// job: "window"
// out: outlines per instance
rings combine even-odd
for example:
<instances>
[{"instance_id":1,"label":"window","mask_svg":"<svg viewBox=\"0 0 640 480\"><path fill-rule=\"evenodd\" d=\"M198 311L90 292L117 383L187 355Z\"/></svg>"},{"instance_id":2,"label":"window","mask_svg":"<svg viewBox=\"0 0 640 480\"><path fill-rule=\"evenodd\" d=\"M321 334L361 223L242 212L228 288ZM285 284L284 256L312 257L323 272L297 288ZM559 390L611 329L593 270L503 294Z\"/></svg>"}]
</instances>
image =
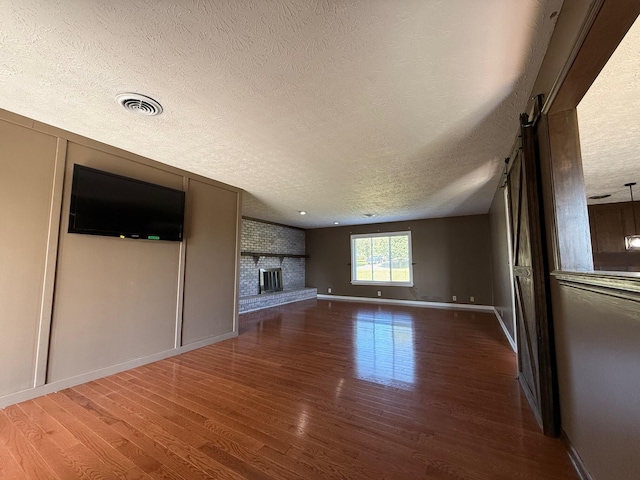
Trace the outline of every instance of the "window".
<instances>
[{"instance_id":1,"label":"window","mask_svg":"<svg viewBox=\"0 0 640 480\"><path fill-rule=\"evenodd\" d=\"M376 234L365 234L351 235L352 284L375 285L413 286L413 280L411 246L411 232L399 232Z\"/></svg>"}]
</instances>

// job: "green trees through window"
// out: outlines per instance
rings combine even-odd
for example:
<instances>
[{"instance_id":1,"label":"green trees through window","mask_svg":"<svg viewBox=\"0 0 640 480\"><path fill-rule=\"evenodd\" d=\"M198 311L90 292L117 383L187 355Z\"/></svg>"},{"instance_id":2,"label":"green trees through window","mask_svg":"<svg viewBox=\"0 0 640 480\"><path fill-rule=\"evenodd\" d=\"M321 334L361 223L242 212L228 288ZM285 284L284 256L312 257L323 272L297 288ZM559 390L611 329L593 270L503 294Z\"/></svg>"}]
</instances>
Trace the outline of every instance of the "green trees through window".
<instances>
[{"instance_id":1,"label":"green trees through window","mask_svg":"<svg viewBox=\"0 0 640 480\"><path fill-rule=\"evenodd\" d=\"M411 251L411 232L399 232L376 234L351 235L352 277L352 284L377 284L413 286Z\"/></svg>"}]
</instances>

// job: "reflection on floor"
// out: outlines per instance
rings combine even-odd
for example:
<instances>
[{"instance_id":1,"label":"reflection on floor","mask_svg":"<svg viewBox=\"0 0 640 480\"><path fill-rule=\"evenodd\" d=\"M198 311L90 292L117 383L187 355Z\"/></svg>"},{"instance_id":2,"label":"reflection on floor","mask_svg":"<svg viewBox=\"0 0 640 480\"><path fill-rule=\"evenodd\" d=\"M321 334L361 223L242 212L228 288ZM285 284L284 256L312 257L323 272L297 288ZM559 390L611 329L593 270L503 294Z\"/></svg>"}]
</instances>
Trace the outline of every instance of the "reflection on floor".
<instances>
[{"instance_id":1,"label":"reflection on floor","mask_svg":"<svg viewBox=\"0 0 640 480\"><path fill-rule=\"evenodd\" d=\"M405 313L380 310L358 310L354 327L354 352L357 376L361 379L385 385L395 386L401 388L408 388L415 382L413 320L411 316Z\"/></svg>"},{"instance_id":2,"label":"reflection on floor","mask_svg":"<svg viewBox=\"0 0 640 480\"><path fill-rule=\"evenodd\" d=\"M233 347L234 356L243 358L243 382L264 399L265 412L280 419L289 415L296 441L284 456L308 461L319 471L331 472L325 478L344 478L528 480L572 480L578 478L560 441L542 436L518 383L515 357L494 316L487 313L317 300L288 305L241 316L240 335Z\"/></svg>"},{"instance_id":3,"label":"reflection on floor","mask_svg":"<svg viewBox=\"0 0 640 480\"><path fill-rule=\"evenodd\" d=\"M542 436L516 380L515 358L494 317L490 314L317 300L310 300L241 315L239 337L0 410L0 478L67 480L72 478L205 480L210 478L241 479L468 480L569 480L578 479L559 440Z\"/></svg>"}]
</instances>

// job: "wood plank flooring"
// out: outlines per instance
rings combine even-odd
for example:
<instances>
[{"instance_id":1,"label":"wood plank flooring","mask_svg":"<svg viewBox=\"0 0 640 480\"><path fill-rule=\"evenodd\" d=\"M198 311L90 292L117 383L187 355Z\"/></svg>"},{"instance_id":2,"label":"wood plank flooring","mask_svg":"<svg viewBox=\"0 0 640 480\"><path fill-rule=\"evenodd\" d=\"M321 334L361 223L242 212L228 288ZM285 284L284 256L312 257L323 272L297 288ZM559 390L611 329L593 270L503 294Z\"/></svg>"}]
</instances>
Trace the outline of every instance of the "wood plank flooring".
<instances>
[{"instance_id":1,"label":"wood plank flooring","mask_svg":"<svg viewBox=\"0 0 640 480\"><path fill-rule=\"evenodd\" d=\"M492 314L311 300L242 315L237 338L0 410L0 479L316 479L553 480L578 478L560 441L542 436L517 383L515 357Z\"/></svg>"}]
</instances>

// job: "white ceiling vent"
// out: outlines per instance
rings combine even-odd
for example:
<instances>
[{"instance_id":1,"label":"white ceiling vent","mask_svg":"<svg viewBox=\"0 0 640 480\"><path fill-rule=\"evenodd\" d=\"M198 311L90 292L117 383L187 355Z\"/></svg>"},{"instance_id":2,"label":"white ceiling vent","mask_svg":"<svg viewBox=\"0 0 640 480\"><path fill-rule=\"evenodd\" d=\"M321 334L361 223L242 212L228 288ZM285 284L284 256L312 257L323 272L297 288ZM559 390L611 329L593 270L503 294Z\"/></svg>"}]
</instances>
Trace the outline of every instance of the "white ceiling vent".
<instances>
[{"instance_id":1,"label":"white ceiling vent","mask_svg":"<svg viewBox=\"0 0 640 480\"><path fill-rule=\"evenodd\" d=\"M134 93L122 93L116 96L116 100L121 106L127 110L140 115L153 116L161 114L163 110L162 106L155 100L147 96Z\"/></svg>"}]
</instances>

